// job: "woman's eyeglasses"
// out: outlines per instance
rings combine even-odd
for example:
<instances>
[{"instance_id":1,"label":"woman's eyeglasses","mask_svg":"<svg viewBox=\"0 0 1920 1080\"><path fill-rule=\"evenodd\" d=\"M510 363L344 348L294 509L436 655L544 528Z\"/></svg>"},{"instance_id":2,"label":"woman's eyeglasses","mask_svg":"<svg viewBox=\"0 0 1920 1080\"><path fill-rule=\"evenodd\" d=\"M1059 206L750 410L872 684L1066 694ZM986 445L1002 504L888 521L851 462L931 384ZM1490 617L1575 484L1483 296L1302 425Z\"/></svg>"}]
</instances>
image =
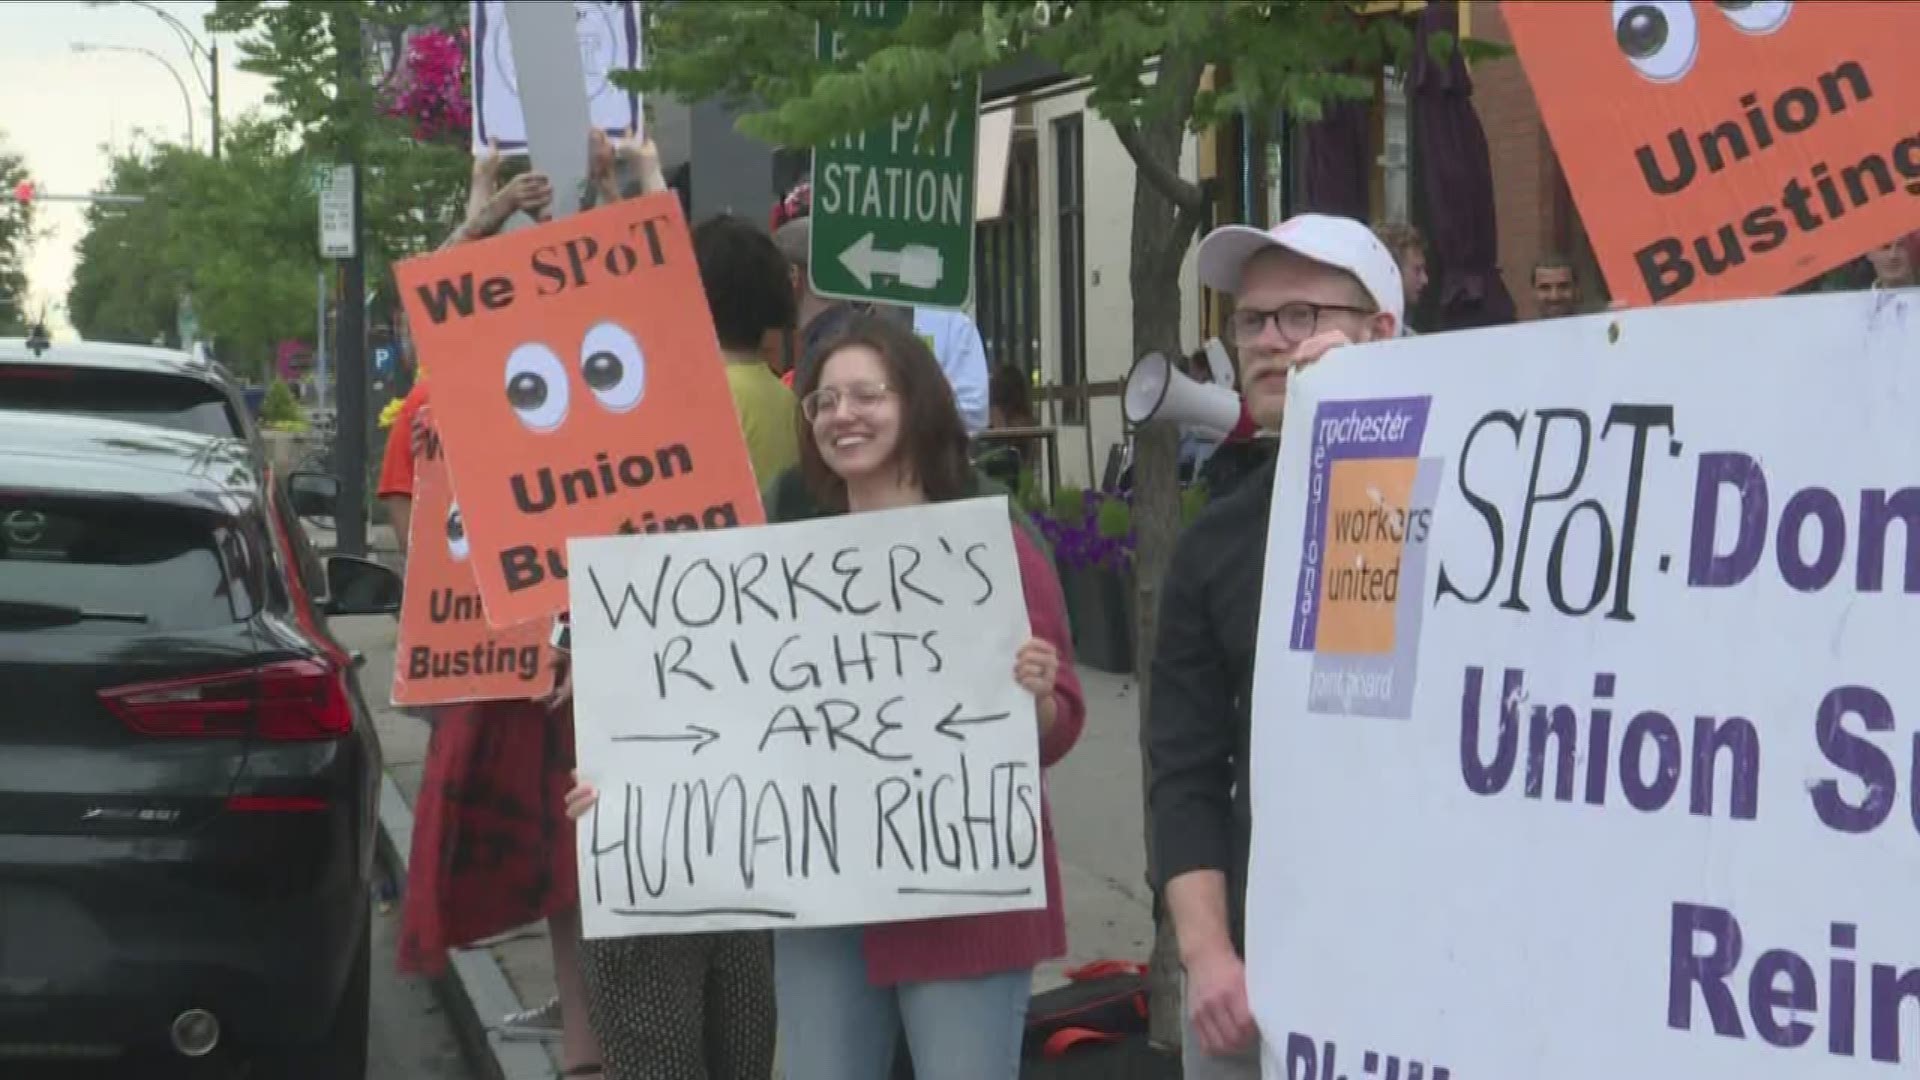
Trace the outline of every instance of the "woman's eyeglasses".
<instances>
[{"instance_id":1,"label":"woman's eyeglasses","mask_svg":"<svg viewBox=\"0 0 1920 1080\"><path fill-rule=\"evenodd\" d=\"M808 423L816 422L819 417L837 412L842 402L848 403L856 414L872 413L891 393L891 388L883 383L865 382L851 384L845 387L823 387L810 394L801 401L803 415Z\"/></svg>"}]
</instances>

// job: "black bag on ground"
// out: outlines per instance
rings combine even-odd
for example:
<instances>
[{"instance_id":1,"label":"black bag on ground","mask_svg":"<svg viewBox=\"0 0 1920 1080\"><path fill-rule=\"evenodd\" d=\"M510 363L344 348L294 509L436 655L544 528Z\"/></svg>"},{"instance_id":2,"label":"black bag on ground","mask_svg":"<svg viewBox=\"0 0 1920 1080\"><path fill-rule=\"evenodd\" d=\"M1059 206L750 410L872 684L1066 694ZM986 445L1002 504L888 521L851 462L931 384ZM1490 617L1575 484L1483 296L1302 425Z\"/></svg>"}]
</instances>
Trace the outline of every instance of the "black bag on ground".
<instances>
[{"instance_id":1,"label":"black bag on ground","mask_svg":"<svg viewBox=\"0 0 1920 1080\"><path fill-rule=\"evenodd\" d=\"M1077 1046L1122 1041L1131 1036L1145 1036L1148 1022L1147 970L1144 964L1118 960L1100 960L1066 971L1067 984L1033 996L1029 1005L1023 1049L1024 1059L1059 1058Z\"/></svg>"},{"instance_id":2,"label":"black bag on ground","mask_svg":"<svg viewBox=\"0 0 1920 1080\"><path fill-rule=\"evenodd\" d=\"M1182 1070L1179 1052L1154 1048L1145 1034L1135 1034L1116 1042L1081 1044L1059 1057L1028 1059L1022 1063L1021 1080L1181 1080Z\"/></svg>"}]
</instances>

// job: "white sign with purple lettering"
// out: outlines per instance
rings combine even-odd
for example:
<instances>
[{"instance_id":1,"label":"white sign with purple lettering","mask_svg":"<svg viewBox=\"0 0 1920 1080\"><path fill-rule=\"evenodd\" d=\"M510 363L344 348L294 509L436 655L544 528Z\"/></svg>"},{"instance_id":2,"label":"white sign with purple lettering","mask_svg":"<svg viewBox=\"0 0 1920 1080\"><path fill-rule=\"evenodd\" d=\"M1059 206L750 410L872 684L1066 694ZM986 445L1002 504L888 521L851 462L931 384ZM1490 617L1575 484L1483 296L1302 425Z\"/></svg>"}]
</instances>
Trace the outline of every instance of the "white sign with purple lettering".
<instances>
[{"instance_id":1,"label":"white sign with purple lettering","mask_svg":"<svg viewBox=\"0 0 1920 1080\"><path fill-rule=\"evenodd\" d=\"M1912 1076L1920 1064L1920 693L1920 291L1704 303L1405 339L1334 352L1291 386L1272 513L1254 698L1247 973L1268 1080L1615 1080L1624 1076L1795 1080Z\"/></svg>"},{"instance_id":2,"label":"white sign with purple lettering","mask_svg":"<svg viewBox=\"0 0 1920 1080\"><path fill-rule=\"evenodd\" d=\"M581 775L599 789L599 802L577 825L582 910L588 938L711 930L848 925L1046 907L1036 703L1014 680L1014 656L1030 630L1007 500L969 500L775 526L573 540L569 547L575 726Z\"/></svg>"}]
</instances>

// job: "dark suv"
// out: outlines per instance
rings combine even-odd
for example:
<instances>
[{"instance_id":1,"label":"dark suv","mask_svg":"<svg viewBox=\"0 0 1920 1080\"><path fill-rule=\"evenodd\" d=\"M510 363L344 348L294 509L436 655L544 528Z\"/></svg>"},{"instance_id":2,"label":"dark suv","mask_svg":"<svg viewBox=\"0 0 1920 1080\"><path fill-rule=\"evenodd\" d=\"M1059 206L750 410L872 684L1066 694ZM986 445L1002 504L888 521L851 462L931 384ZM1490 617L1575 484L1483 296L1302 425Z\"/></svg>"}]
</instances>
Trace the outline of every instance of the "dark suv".
<instances>
[{"instance_id":1,"label":"dark suv","mask_svg":"<svg viewBox=\"0 0 1920 1080\"><path fill-rule=\"evenodd\" d=\"M291 509L243 440L85 416L0 412L0 1075L8 1058L73 1058L157 1050L172 1057L254 1059L257 1077L360 1080L366 1066L370 912L380 752L351 657L327 632L326 615L396 612L401 582L390 570L360 559L312 559Z\"/></svg>"},{"instance_id":2,"label":"dark suv","mask_svg":"<svg viewBox=\"0 0 1920 1080\"><path fill-rule=\"evenodd\" d=\"M211 436L227 437L244 443L269 484L292 502L298 515L322 524L330 521L340 491L336 477L307 471L277 476L239 386L222 365L194 354L161 347L82 341L53 341L0 337L0 414L17 411L100 417ZM305 533L295 529L304 575L318 582L319 570L304 541Z\"/></svg>"},{"instance_id":3,"label":"dark suv","mask_svg":"<svg viewBox=\"0 0 1920 1080\"><path fill-rule=\"evenodd\" d=\"M243 440L257 451L260 441L238 387L222 366L187 353L164 348L91 342L33 342L19 338L0 338L0 409L84 414Z\"/></svg>"}]
</instances>

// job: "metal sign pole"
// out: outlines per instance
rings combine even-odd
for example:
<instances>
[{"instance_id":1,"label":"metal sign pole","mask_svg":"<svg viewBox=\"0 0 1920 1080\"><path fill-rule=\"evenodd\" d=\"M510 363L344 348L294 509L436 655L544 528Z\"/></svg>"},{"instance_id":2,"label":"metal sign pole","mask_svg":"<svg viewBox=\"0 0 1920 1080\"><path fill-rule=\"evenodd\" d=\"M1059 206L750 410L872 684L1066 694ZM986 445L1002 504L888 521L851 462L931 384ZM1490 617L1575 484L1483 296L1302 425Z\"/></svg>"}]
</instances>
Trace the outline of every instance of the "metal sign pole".
<instances>
[{"instance_id":1,"label":"metal sign pole","mask_svg":"<svg viewBox=\"0 0 1920 1080\"><path fill-rule=\"evenodd\" d=\"M591 124L574 5L533 0L508 0L505 8L519 90L531 163L552 181L554 197L550 212L555 219L579 211L588 171L588 142Z\"/></svg>"}]
</instances>

